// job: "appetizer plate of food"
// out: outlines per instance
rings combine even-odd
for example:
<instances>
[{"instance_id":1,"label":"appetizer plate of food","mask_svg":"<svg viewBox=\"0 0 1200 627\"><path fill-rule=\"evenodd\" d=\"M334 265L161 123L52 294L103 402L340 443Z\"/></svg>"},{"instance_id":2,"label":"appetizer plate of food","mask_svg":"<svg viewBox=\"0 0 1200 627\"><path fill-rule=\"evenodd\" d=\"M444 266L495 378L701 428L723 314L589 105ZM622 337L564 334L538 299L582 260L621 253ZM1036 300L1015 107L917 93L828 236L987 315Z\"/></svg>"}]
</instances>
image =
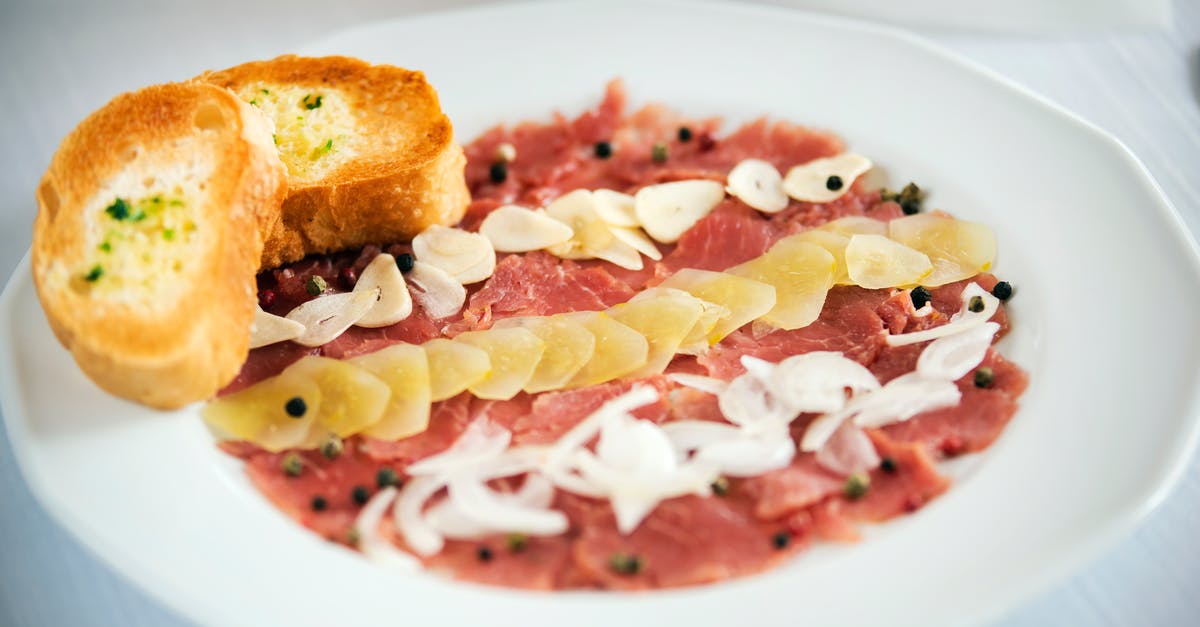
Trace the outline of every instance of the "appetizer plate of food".
<instances>
[{"instance_id":1,"label":"appetizer plate of food","mask_svg":"<svg viewBox=\"0 0 1200 627\"><path fill-rule=\"evenodd\" d=\"M59 521L113 568L185 616L204 624L638 624L666 620L691 624L960 624L985 622L1071 572L1129 530L1167 495L1196 443L1200 362L1200 256L1173 209L1136 159L1112 137L1003 79L897 30L772 8L665 2L512 4L374 24L334 34L298 55L252 62L119 96L66 136L40 184L33 247L0 300L0 390L7 431L30 489Z\"/></svg>"}]
</instances>

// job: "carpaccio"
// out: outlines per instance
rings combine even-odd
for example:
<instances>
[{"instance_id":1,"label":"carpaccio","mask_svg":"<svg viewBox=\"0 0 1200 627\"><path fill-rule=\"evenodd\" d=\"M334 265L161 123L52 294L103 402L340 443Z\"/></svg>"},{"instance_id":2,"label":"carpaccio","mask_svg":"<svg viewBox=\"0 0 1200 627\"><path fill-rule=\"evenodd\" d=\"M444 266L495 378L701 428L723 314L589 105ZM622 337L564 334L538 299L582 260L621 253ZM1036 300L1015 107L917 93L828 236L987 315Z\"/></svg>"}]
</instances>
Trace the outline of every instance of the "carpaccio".
<instances>
[{"instance_id":1,"label":"carpaccio","mask_svg":"<svg viewBox=\"0 0 1200 627\"><path fill-rule=\"evenodd\" d=\"M956 407L927 412L901 423L866 431L884 463L871 473L868 493L855 499L844 494L845 479L820 468L811 453L799 453L787 467L753 478L728 480L716 496L687 496L664 501L628 535L619 534L608 502L558 491L553 506L566 514L571 524L564 535L514 539L498 536L468 542L450 540L440 553L424 560L428 567L474 582L535 589L587 588L638 589L692 585L763 571L816 540L851 541L858 538L857 523L881 521L918 510L949 487L934 464L940 459L986 448L1012 417L1028 377L992 349L983 362L995 372L991 387L975 387L970 374L957 382L963 397ZM765 159L780 169L844 151L837 136L763 118L719 137L719 121L686 119L659 105L626 114L624 90L614 81L598 107L577 117L491 129L468 146L466 176L474 199L461 226L473 230L491 210L508 202L537 207L574 188L606 188L629 192L651 183L700 178L723 181L731 168L745 158ZM433 321L418 307L411 317L387 329L352 328L335 341L314 350L286 342L254 350L228 393L272 375L307 353L346 358L399 342L413 343L487 327L499 318L608 308L683 268L721 270L760 255L780 237L844 216L860 214L885 221L902 215L900 207L856 183L848 193L826 205L792 201L785 211L766 216L729 197L641 271L625 270L603 261L564 261L542 252L502 255L491 279L471 287L467 305L459 316ZM300 452L307 470L294 478L280 470L284 453L270 453L244 443L223 443L225 451L242 458L255 485L289 516L328 539L353 546L352 525L365 500L393 470L402 482L407 464L445 450L473 419L482 416L512 431L514 444L550 443L606 401L629 389L633 382L623 381L492 402L466 394L434 404L428 431L393 443L353 437L341 455L331 460L314 451ZM830 292L819 320L806 327L755 338L748 327L736 331L701 357L677 356L667 371L706 374L727 380L745 371L738 358L749 354L771 361L812 350L837 351L865 365L883 382L914 369L922 345L887 347L885 334L909 332L943 323L959 308L964 281L931 290L934 314L916 318L907 292L840 286ZM346 284L382 249L370 246L362 251L307 259L259 276L260 299L267 310L281 315L308 298L303 284L313 274ZM685 418L723 420L713 397L656 377L644 381L664 392L657 403L634 413L659 423ZM498 184L488 173L499 145L510 142L519 155ZM640 568L634 574L611 567L612 555L638 556ZM666 141L669 158L662 164L651 159L651 145ZM997 279L982 273L971 279L990 291ZM797 439L813 416L803 414L792 426ZM606 141L614 149L608 158L597 157L595 144ZM393 255L409 251L407 243L381 246ZM1006 332L1007 320L1002 308L994 318Z\"/></svg>"}]
</instances>

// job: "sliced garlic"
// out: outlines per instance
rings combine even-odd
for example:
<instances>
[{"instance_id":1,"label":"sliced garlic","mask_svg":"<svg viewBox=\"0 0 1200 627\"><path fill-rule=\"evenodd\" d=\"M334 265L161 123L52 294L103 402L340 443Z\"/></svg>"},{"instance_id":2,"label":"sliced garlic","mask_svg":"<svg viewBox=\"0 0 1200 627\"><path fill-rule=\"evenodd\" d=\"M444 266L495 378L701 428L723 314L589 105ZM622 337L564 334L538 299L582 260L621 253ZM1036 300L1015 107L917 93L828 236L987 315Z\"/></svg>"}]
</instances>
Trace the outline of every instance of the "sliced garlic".
<instances>
[{"instance_id":1,"label":"sliced garlic","mask_svg":"<svg viewBox=\"0 0 1200 627\"><path fill-rule=\"evenodd\" d=\"M462 285L467 285L483 281L492 276L494 272L496 263L496 258L494 250L482 260L470 267L452 276Z\"/></svg>"},{"instance_id":2,"label":"sliced garlic","mask_svg":"<svg viewBox=\"0 0 1200 627\"><path fill-rule=\"evenodd\" d=\"M593 257L604 260L626 269L635 271L643 269L644 264L639 251L614 233L607 245L601 248L588 251Z\"/></svg>"},{"instance_id":3,"label":"sliced garlic","mask_svg":"<svg viewBox=\"0 0 1200 627\"><path fill-rule=\"evenodd\" d=\"M300 305L287 314L286 318L306 326L304 333L292 340L299 344L310 347L321 346L335 339L364 316L374 305L379 297L378 289L323 295Z\"/></svg>"},{"instance_id":4,"label":"sliced garlic","mask_svg":"<svg viewBox=\"0 0 1200 627\"><path fill-rule=\"evenodd\" d=\"M420 261L414 261L413 268L409 273L409 280L413 286L412 296L423 308L431 318L438 319L453 315L461 310L466 300L466 290L455 278L439 267Z\"/></svg>"},{"instance_id":5,"label":"sliced garlic","mask_svg":"<svg viewBox=\"0 0 1200 627\"><path fill-rule=\"evenodd\" d=\"M845 194L850 188L855 179L869 170L873 163L865 157L854 153L843 153L835 156L817 159L791 168L783 181L783 189L790 198L802 201L820 203L833 201ZM840 178L841 184L835 189L830 189L829 180L832 176Z\"/></svg>"},{"instance_id":6,"label":"sliced garlic","mask_svg":"<svg viewBox=\"0 0 1200 627\"><path fill-rule=\"evenodd\" d=\"M635 196L606 189L600 189L592 191L592 198L593 206L598 216L606 223L612 226L625 227L636 227L640 226L635 210Z\"/></svg>"},{"instance_id":7,"label":"sliced garlic","mask_svg":"<svg viewBox=\"0 0 1200 627\"><path fill-rule=\"evenodd\" d=\"M412 243L416 259L441 269L463 284L469 284L483 280L491 275L495 262L495 251L490 240L482 235L454 228L437 225L432 225L416 236Z\"/></svg>"},{"instance_id":8,"label":"sliced garlic","mask_svg":"<svg viewBox=\"0 0 1200 627\"><path fill-rule=\"evenodd\" d=\"M412 298L394 257L386 253L380 253L364 269L354 287L354 291L378 290L378 299L366 314L355 323L359 327L375 328L389 326L407 318L412 312Z\"/></svg>"},{"instance_id":9,"label":"sliced garlic","mask_svg":"<svg viewBox=\"0 0 1200 627\"><path fill-rule=\"evenodd\" d=\"M480 234L490 240L495 250L501 252L525 252L542 249L569 240L573 234L572 228L540 211L536 211L513 205L506 205L493 210L483 221L479 229Z\"/></svg>"},{"instance_id":10,"label":"sliced garlic","mask_svg":"<svg viewBox=\"0 0 1200 627\"><path fill-rule=\"evenodd\" d=\"M572 228L573 236L566 241L547 247L547 251L556 256L566 259L580 259L595 258L593 252L607 247L614 238L608 226L595 211L591 191L580 189L567 193L550 203L545 209L546 215Z\"/></svg>"},{"instance_id":11,"label":"sliced garlic","mask_svg":"<svg viewBox=\"0 0 1200 627\"><path fill-rule=\"evenodd\" d=\"M706 180L687 180L648 186L638 191L635 197L635 211L638 221L649 235L660 243L674 243L688 229L714 209L725 197L724 186L717 182Z\"/></svg>"},{"instance_id":12,"label":"sliced garlic","mask_svg":"<svg viewBox=\"0 0 1200 627\"><path fill-rule=\"evenodd\" d=\"M782 177L779 172L771 163L756 159L746 159L735 166L728 176L727 180L726 191L754 209L768 213L776 213L783 210L788 205L788 198L782 187Z\"/></svg>"},{"instance_id":13,"label":"sliced garlic","mask_svg":"<svg viewBox=\"0 0 1200 627\"><path fill-rule=\"evenodd\" d=\"M283 341L291 340L299 337L305 332L305 327L302 323L269 313L256 306L255 316L251 323L249 348L256 348Z\"/></svg>"},{"instance_id":14,"label":"sliced garlic","mask_svg":"<svg viewBox=\"0 0 1200 627\"><path fill-rule=\"evenodd\" d=\"M615 238L627 244L642 254L656 261L662 259L662 254L652 240L643 233L640 229L614 226L610 226L610 231Z\"/></svg>"}]
</instances>

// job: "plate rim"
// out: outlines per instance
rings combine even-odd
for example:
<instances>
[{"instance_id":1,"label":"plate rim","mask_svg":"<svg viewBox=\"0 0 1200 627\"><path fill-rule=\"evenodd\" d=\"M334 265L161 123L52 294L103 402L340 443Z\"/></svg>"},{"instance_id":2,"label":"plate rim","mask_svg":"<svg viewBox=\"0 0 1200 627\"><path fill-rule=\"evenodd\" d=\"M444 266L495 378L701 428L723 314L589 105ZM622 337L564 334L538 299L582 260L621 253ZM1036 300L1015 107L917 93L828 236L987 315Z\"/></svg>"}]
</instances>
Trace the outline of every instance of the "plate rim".
<instances>
[{"instance_id":1,"label":"plate rim","mask_svg":"<svg viewBox=\"0 0 1200 627\"><path fill-rule=\"evenodd\" d=\"M1149 195L1158 200L1156 210L1190 263L1187 269L1193 282L1200 285L1200 246L1172 202L1142 162L1121 140L1088 120L998 72L902 28L846 17L810 12L778 5L738 4L724 0L685 2L681 0L651 0L639 3L621 0L612 4L636 6L654 5L729 12L761 18L783 19L810 24L825 24L873 34L922 50L1028 100L1049 113L1104 142L1108 150L1116 153ZM1165 459L1156 465L1152 487L1092 528L1054 560L1051 566L1009 588L1007 595L995 595L969 617L973 623L991 620L1074 573L1133 531L1177 487L1200 442L1200 388L1179 396L1190 413L1182 417L1185 434ZM0 352L0 406L16 464L36 501L88 552L125 581L186 619L223 622L237 619L206 602L204 596L172 586L152 585L121 558L121 551L105 542L100 534L74 518L54 494L25 449L29 436L16 416L27 417L24 397L18 393L16 353L11 350ZM300 50L315 48L334 38L394 24L434 20L453 20L456 16L501 13L550 4L560 9L591 4L586 0L533 0L521 2L450 8L355 25L330 31ZM11 329L17 290L32 287L28 250L11 274L0 297L0 329Z\"/></svg>"}]
</instances>

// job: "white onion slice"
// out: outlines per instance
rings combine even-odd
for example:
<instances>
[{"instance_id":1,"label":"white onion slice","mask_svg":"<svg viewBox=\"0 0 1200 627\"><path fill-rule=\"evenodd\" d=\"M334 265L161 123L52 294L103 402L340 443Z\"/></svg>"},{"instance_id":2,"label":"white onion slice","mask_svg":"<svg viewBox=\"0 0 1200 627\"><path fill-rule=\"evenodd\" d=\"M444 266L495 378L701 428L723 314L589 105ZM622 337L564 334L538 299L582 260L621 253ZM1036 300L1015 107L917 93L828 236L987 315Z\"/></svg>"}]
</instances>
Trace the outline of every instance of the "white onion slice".
<instances>
[{"instance_id":1,"label":"white onion slice","mask_svg":"<svg viewBox=\"0 0 1200 627\"><path fill-rule=\"evenodd\" d=\"M817 351L786 358L777 365L771 379L772 389L793 412L828 412L840 410L846 403L846 387L856 393L878 389L880 385L877 379L867 368L837 352Z\"/></svg>"},{"instance_id":2,"label":"white onion slice","mask_svg":"<svg viewBox=\"0 0 1200 627\"><path fill-rule=\"evenodd\" d=\"M413 298L417 300L432 319L439 319L456 314L461 310L466 300L466 291L462 284L440 268L415 260L408 279L413 284Z\"/></svg>"},{"instance_id":3,"label":"white onion slice","mask_svg":"<svg viewBox=\"0 0 1200 627\"><path fill-rule=\"evenodd\" d=\"M426 521L422 511L425 503L445 485L435 477L413 477L406 483L397 498L393 510L393 520L408 546L419 555L427 556L435 554L441 550L444 545L444 538Z\"/></svg>"},{"instance_id":4,"label":"white onion slice","mask_svg":"<svg viewBox=\"0 0 1200 627\"><path fill-rule=\"evenodd\" d=\"M336 338L365 315L378 299L378 290L365 290L360 292L339 293L323 295L306 302L300 305L287 314L286 318L304 325L306 331L292 341L302 345L312 347L324 345Z\"/></svg>"},{"instance_id":5,"label":"white onion slice","mask_svg":"<svg viewBox=\"0 0 1200 627\"><path fill-rule=\"evenodd\" d=\"M700 375L696 375L684 373L667 374L667 378L683 386L718 396L728 388L728 382L720 379Z\"/></svg>"},{"instance_id":6,"label":"white onion slice","mask_svg":"<svg viewBox=\"0 0 1200 627\"><path fill-rule=\"evenodd\" d=\"M468 517L497 530L534 535L554 535L566 531L568 524L566 516L562 512L526 506L511 499L498 498L497 493L472 477L455 477L449 483L449 497L460 511Z\"/></svg>"},{"instance_id":7,"label":"white onion slice","mask_svg":"<svg viewBox=\"0 0 1200 627\"><path fill-rule=\"evenodd\" d=\"M407 553L400 550L379 535L378 528L388 508L396 498L398 493L397 488L389 486L380 491L365 505L353 524L353 528L357 533L359 538L358 547L367 558L382 565L400 568L406 570L414 570L420 567L419 561Z\"/></svg>"},{"instance_id":8,"label":"white onion slice","mask_svg":"<svg viewBox=\"0 0 1200 627\"><path fill-rule=\"evenodd\" d=\"M844 422L817 453L815 459L819 465L830 471L843 476L848 476L855 473L870 471L880 464L880 459L874 445L864 431L852 423Z\"/></svg>"},{"instance_id":9,"label":"white onion slice","mask_svg":"<svg viewBox=\"0 0 1200 627\"><path fill-rule=\"evenodd\" d=\"M511 432L486 420L476 420L471 422L451 446L442 452L423 459L409 466L407 472L411 475L431 475L452 473L459 470L472 468L482 462L494 458L504 452L511 441Z\"/></svg>"},{"instance_id":10,"label":"white onion slice","mask_svg":"<svg viewBox=\"0 0 1200 627\"><path fill-rule=\"evenodd\" d=\"M764 381L748 372L732 380L724 392L718 395L718 406L727 420L739 426L748 427L785 423L794 418L796 413L789 410L772 392Z\"/></svg>"},{"instance_id":11,"label":"white onion slice","mask_svg":"<svg viewBox=\"0 0 1200 627\"><path fill-rule=\"evenodd\" d=\"M898 377L871 394L856 397L847 404L846 410L855 413L855 424L861 427L873 428L907 420L917 414L957 404L961 398L961 393L953 381L923 379L919 374L914 372Z\"/></svg>"},{"instance_id":12,"label":"white onion slice","mask_svg":"<svg viewBox=\"0 0 1200 627\"><path fill-rule=\"evenodd\" d=\"M305 331L304 324L287 318L271 314L256 306L255 314L251 324L249 349L256 348L283 341L291 340L300 337Z\"/></svg>"},{"instance_id":13,"label":"white onion slice","mask_svg":"<svg viewBox=\"0 0 1200 627\"><path fill-rule=\"evenodd\" d=\"M389 326L407 318L412 312L412 299L406 284L393 256L387 253L380 253L364 269L354 287L354 292L378 289L378 299L366 314L355 323L359 327L374 328Z\"/></svg>"},{"instance_id":14,"label":"white onion slice","mask_svg":"<svg viewBox=\"0 0 1200 627\"><path fill-rule=\"evenodd\" d=\"M552 467L559 466L578 449L598 434L605 418L614 414L624 414L659 400L655 389L644 385L636 385L627 392L610 400L563 435L551 446L544 467Z\"/></svg>"},{"instance_id":15,"label":"white onion slice","mask_svg":"<svg viewBox=\"0 0 1200 627\"><path fill-rule=\"evenodd\" d=\"M773 433L766 433L751 435L744 435L731 439L712 443L700 448L693 459L717 468L721 474L737 477L748 477L757 475L788 466L795 454L795 446L785 427Z\"/></svg>"},{"instance_id":16,"label":"white onion slice","mask_svg":"<svg viewBox=\"0 0 1200 627\"><path fill-rule=\"evenodd\" d=\"M678 451L685 452L695 450L716 443L737 438L741 433L740 429L733 425L717 422L702 420L684 420L666 423L661 428Z\"/></svg>"},{"instance_id":17,"label":"white onion slice","mask_svg":"<svg viewBox=\"0 0 1200 627\"><path fill-rule=\"evenodd\" d=\"M972 283L965 287L961 295L962 305L959 312L953 315L947 324L920 331L905 334L889 335L885 338L888 345L893 346L901 346L931 340L961 332L984 323L992 317L998 309L1000 301L981 287L976 283ZM978 312L969 311L969 304L971 299L977 296L981 299L984 306L982 310Z\"/></svg>"},{"instance_id":18,"label":"white onion slice","mask_svg":"<svg viewBox=\"0 0 1200 627\"><path fill-rule=\"evenodd\" d=\"M999 323L987 322L980 325L955 334L934 340L922 352L917 363L917 371L923 378L955 381L962 377L980 364L985 357L995 334L999 329Z\"/></svg>"}]
</instances>

